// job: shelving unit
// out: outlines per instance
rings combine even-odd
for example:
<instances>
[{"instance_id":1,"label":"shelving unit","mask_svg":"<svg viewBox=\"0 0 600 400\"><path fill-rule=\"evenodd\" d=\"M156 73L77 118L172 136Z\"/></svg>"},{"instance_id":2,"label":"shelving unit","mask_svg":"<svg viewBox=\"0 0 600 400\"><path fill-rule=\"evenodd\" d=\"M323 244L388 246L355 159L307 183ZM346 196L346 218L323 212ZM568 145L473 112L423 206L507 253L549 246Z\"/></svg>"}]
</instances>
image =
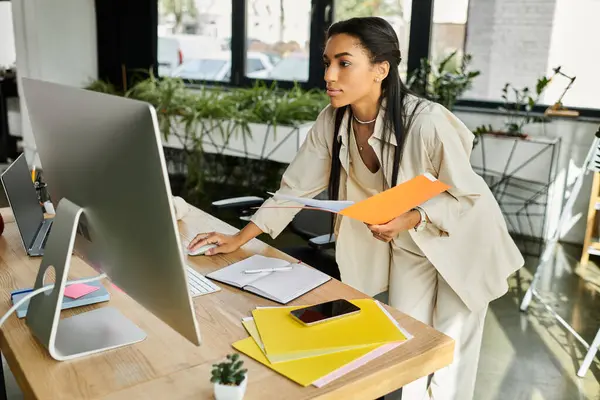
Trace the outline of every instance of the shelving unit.
<instances>
[{"instance_id":1,"label":"shelving unit","mask_svg":"<svg viewBox=\"0 0 600 400\"><path fill-rule=\"evenodd\" d=\"M600 172L594 172L591 190L587 219L587 223L581 259L580 260L580 265L584 266L588 264L590 255L600 255L600 242L598 224L598 212L600 209Z\"/></svg>"},{"instance_id":2,"label":"shelving unit","mask_svg":"<svg viewBox=\"0 0 600 400\"><path fill-rule=\"evenodd\" d=\"M523 255L540 257L549 233L548 219L553 217L551 211L561 208L553 202L557 201L552 191L556 178L559 152L561 142L560 138L538 137L522 138L505 136L481 135L479 142L472 151L471 162L474 170L486 181L499 205L505 218L510 233L519 239L517 243Z\"/></svg>"}]
</instances>

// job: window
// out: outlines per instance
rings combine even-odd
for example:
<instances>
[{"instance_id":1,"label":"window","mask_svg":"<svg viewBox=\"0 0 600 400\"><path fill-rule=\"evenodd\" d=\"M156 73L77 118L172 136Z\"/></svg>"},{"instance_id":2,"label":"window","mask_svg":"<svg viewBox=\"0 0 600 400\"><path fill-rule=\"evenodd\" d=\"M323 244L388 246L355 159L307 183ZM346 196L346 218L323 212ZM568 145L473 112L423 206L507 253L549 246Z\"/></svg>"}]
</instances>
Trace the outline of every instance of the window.
<instances>
[{"instance_id":1,"label":"window","mask_svg":"<svg viewBox=\"0 0 600 400\"><path fill-rule=\"evenodd\" d=\"M406 78L410 25L412 5L412 0L382 0L374 1L352 0L334 0L334 20L337 21L348 19L354 17L379 16L387 20L394 28L399 39L402 58L402 62L399 68L401 77Z\"/></svg>"},{"instance_id":2,"label":"window","mask_svg":"<svg viewBox=\"0 0 600 400\"><path fill-rule=\"evenodd\" d=\"M544 76L550 77L554 74L553 69L560 66L565 76L558 74L546 88L539 100L539 104L554 104L560 97L569 83L572 76L576 76L574 83L562 100L565 107L600 108L600 81L597 76L597 66L600 59L600 44L590 33L596 25L596 16L600 14L600 3L596 0L581 0L575 5L570 2L528 0L491 2L486 0L469 0L460 0L460 7L457 0L436 0L434 9L439 19L435 24L437 32L432 43L432 49L446 49L458 46L460 33L456 32L456 41L451 45L443 44L449 34L443 32L444 21L454 22L455 7L461 10L461 17L468 6L468 18L466 35L465 52L472 55L472 69L481 71L481 75L474 80L472 89L466 92L463 98L470 100L502 101L502 90L506 83L517 89L528 87L533 92L538 79ZM578 45L585 42L584 48Z\"/></svg>"},{"instance_id":3,"label":"window","mask_svg":"<svg viewBox=\"0 0 600 400\"><path fill-rule=\"evenodd\" d=\"M247 60L246 68L246 72L249 73L265 70L266 68L262 61L258 58L248 57Z\"/></svg>"},{"instance_id":4,"label":"window","mask_svg":"<svg viewBox=\"0 0 600 400\"><path fill-rule=\"evenodd\" d=\"M229 74L231 68L231 64L225 52L220 58L217 54L214 58L195 59L189 60L172 70L171 76L176 76L188 79L207 81L225 81Z\"/></svg>"},{"instance_id":5,"label":"window","mask_svg":"<svg viewBox=\"0 0 600 400\"><path fill-rule=\"evenodd\" d=\"M302 82L308 80L309 66L309 62L308 57L291 55L277 63L270 73L270 78L276 80L289 80Z\"/></svg>"},{"instance_id":6,"label":"window","mask_svg":"<svg viewBox=\"0 0 600 400\"><path fill-rule=\"evenodd\" d=\"M456 52L453 62L461 62L465 44L468 7L468 0L435 0L433 10L433 23L431 31L430 54L430 59L434 65L438 65L440 61L448 57L454 52Z\"/></svg>"},{"instance_id":7,"label":"window","mask_svg":"<svg viewBox=\"0 0 600 400\"><path fill-rule=\"evenodd\" d=\"M16 61L15 45L13 33L12 12L11 2L4 2L0 1L0 68L12 68Z\"/></svg>"},{"instance_id":8,"label":"window","mask_svg":"<svg viewBox=\"0 0 600 400\"><path fill-rule=\"evenodd\" d=\"M308 82L309 70L311 11L312 0L247 0L246 5L247 41L246 76L250 78L286 81ZM292 69L289 64L297 63Z\"/></svg>"},{"instance_id":9,"label":"window","mask_svg":"<svg viewBox=\"0 0 600 400\"><path fill-rule=\"evenodd\" d=\"M231 1L222 0L218 1L210 0L159 0L158 7L158 37L157 48L158 70L159 76L175 76L187 79L207 81L226 81L230 80L231 60L230 40L232 35L231 20L232 6Z\"/></svg>"}]
</instances>

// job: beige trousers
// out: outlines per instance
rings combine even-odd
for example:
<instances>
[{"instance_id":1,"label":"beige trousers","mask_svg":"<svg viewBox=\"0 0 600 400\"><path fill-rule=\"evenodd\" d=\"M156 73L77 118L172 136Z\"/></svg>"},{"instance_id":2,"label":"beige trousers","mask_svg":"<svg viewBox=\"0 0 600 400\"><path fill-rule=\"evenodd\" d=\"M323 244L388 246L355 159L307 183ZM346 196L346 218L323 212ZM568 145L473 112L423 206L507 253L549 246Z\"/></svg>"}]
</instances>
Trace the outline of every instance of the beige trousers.
<instances>
[{"instance_id":1,"label":"beige trousers","mask_svg":"<svg viewBox=\"0 0 600 400\"><path fill-rule=\"evenodd\" d=\"M421 400L425 399L444 400L473 400L474 390L485 316L487 307L475 313L470 311L425 257L394 246L392 266L390 272L390 286L388 304L454 339L455 343L454 359L452 364L434 373L430 386L427 388L428 376L406 385L402 389L402 400Z\"/></svg>"}]
</instances>

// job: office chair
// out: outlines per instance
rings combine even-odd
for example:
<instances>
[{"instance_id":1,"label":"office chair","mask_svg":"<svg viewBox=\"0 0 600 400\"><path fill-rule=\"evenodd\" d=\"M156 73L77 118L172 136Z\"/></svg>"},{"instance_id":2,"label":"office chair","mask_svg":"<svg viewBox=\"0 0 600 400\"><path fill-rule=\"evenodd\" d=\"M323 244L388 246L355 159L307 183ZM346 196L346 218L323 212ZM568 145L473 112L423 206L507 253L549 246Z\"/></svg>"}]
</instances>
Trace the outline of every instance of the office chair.
<instances>
[{"instance_id":1,"label":"office chair","mask_svg":"<svg viewBox=\"0 0 600 400\"><path fill-rule=\"evenodd\" d=\"M321 211L302 209L294 218L289 226L289 231L308 243L305 245L290 245L278 246L281 251L319 270L336 279L340 280L340 273L335 258L335 235L330 235L330 214ZM214 201L212 205L216 212L227 210L233 210L241 220L248 221L260 205L264 202L263 198L255 196L245 196ZM316 197L327 197L322 193Z\"/></svg>"}]
</instances>

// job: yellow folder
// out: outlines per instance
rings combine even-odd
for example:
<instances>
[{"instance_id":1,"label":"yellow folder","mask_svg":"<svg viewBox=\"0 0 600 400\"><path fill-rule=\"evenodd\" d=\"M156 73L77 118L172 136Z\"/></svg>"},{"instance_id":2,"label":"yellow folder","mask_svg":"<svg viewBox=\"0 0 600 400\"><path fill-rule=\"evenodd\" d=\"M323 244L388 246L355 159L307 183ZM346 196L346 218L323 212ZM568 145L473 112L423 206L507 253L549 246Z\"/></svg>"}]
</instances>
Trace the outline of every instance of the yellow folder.
<instances>
[{"instance_id":1,"label":"yellow folder","mask_svg":"<svg viewBox=\"0 0 600 400\"><path fill-rule=\"evenodd\" d=\"M265 355L271 363L283 362L333 353L340 352L393 342L405 341L406 337L386 313L379 303L372 299L363 299L350 301L361 309L358 314L311 326L305 326L290 316L289 311L302 307L291 307L261 308L253 310L253 317L261 340L264 345Z\"/></svg>"},{"instance_id":2,"label":"yellow folder","mask_svg":"<svg viewBox=\"0 0 600 400\"><path fill-rule=\"evenodd\" d=\"M307 386L324 376L365 355L380 345L373 345L366 347L314 357L279 363L274 364L270 363L255 341L251 336L232 344L234 348L297 383L303 386Z\"/></svg>"}]
</instances>

